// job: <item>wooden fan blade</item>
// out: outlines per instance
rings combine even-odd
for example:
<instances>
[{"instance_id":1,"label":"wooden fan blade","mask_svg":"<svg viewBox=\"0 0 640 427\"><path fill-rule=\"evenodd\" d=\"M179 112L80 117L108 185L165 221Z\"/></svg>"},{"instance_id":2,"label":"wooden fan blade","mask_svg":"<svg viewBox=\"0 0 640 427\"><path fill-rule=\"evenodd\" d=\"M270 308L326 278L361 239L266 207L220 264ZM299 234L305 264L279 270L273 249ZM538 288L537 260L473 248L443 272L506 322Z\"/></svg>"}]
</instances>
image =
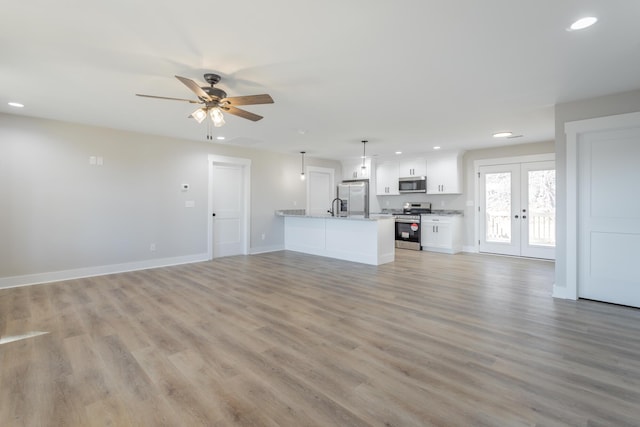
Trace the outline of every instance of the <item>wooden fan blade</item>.
<instances>
[{"instance_id":1,"label":"wooden fan blade","mask_svg":"<svg viewBox=\"0 0 640 427\"><path fill-rule=\"evenodd\" d=\"M191 103L196 104L200 104L203 102L187 99L178 98L166 97L149 95L141 94L136 94L136 96L151 98L159 99L172 100L182 101Z\"/></svg>"},{"instance_id":2,"label":"wooden fan blade","mask_svg":"<svg viewBox=\"0 0 640 427\"><path fill-rule=\"evenodd\" d=\"M214 100L196 83L190 79L179 76L174 76L193 92L203 101L211 102Z\"/></svg>"},{"instance_id":3,"label":"wooden fan blade","mask_svg":"<svg viewBox=\"0 0 640 427\"><path fill-rule=\"evenodd\" d=\"M239 109L232 106L223 106L225 107L220 107L222 110L233 115L234 115L250 120L254 121L258 121L262 119L263 117L259 115L249 112L245 110Z\"/></svg>"},{"instance_id":4,"label":"wooden fan blade","mask_svg":"<svg viewBox=\"0 0 640 427\"><path fill-rule=\"evenodd\" d=\"M261 94L257 95L243 96L229 97L225 98L220 101L222 103L226 102L230 105L235 106L242 105L246 105L267 104L274 103L274 101L270 95L266 94Z\"/></svg>"}]
</instances>

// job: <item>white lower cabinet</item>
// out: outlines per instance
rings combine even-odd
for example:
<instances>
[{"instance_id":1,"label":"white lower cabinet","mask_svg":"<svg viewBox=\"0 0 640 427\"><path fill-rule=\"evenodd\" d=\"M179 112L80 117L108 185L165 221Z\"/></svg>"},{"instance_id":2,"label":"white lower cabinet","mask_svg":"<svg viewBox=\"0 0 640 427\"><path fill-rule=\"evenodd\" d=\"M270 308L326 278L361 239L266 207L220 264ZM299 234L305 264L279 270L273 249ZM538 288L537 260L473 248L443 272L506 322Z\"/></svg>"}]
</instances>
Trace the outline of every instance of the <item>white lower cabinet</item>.
<instances>
[{"instance_id":1,"label":"white lower cabinet","mask_svg":"<svg viewBox=\"0 0 640 427\"><path fill-rule=\"evenodd\" d=\"M423 215L421 222L421 245L423 250L454 254L462 251L462 232L461 234L462 219L462 215Z\"/></svg>"}]
</instances>

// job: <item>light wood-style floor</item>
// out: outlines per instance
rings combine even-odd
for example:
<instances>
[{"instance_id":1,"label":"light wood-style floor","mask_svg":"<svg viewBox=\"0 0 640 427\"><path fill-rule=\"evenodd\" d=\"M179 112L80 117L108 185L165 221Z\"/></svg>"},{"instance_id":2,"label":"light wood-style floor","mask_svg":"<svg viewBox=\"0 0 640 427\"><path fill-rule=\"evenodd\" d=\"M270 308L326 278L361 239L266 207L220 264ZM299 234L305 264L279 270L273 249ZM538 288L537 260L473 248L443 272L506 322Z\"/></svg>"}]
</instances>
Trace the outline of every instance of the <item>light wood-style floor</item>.
<instances>
[{"instance_id":1,"label":"light wood-style floor","mask_svg":"<svg viewBox=\"0 0 640 427\"><path fill-rule=\"evenodd\" d=\"M564 301L551 298L554 263L474 254L447 255L399 250L396 263L376 267L287 252L280 252L11 289L0 290L0 335L5 339L38 331L46 334L0 344L0 426L324 426L615 426L640 425L640 310L589 301Z\"/></svg>"}]
</instances>

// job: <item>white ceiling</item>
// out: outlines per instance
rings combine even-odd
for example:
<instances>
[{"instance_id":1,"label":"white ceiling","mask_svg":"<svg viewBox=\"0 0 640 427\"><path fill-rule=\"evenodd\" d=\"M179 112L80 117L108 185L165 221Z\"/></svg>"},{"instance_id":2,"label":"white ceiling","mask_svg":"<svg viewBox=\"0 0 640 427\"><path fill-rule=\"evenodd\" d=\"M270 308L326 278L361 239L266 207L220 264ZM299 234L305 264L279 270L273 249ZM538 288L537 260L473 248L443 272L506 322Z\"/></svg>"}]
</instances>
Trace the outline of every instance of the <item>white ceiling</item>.
<instances>
[{"instance_id":1,"label":"white ceiling","mask_svg":"<svg viewBox=\"0 0 640 427\"><path fill-rule=\"evenodd\" d=\"M379 0L167 1L117 0L98 2L80 0L4 2L0 30L0 111L196 140L205 142L206 126L186 117L195 109L192 104L135 97L138 93L191 99L192 95L173 75L185 76L205 85L202 74L213 71L224 77L219 85L230 96L270 93L276 104L242 107L266 118L256 123L227 114L227 124L215 132L226 137L225 143L290 153L307 150L308 156L339 159L361 155L361 139L368 139L367 154L388 155L399 149L407 153L428 151L433 146L467 149L554 139L553 104L640 88L640 0ZM565 30L578 17L596 15L600 21L588 30L573 32ZM497 141L490 134L507 129L524 137ZM20 111L6 105L12 100L26 105Z\"/></svg>"}]
</instances>

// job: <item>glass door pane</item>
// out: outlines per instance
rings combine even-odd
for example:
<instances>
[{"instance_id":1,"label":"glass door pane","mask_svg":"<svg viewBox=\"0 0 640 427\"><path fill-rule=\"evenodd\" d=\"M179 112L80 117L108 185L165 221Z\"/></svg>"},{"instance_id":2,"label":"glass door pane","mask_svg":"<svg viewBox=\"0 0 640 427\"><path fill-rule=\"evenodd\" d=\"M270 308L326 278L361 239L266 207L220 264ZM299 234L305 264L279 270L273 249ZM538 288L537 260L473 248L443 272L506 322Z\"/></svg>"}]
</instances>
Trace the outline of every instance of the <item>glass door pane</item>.
<instances>
[{"instance_id":1,"label":"glass door pane","mask_svg":"<svg viewBox=\"0 0 640 427\"><path fill-rule=\"evenodd\" d=\"M528 241L529 245L555 247L556 241L556 225L555 218L556 208L555 204L556 200L556 177L555 170L532 170L528 171L528 215L529 219L528 224Z\"/></svg>"},{"instance_id":2,"label":"glass door pane","mask_svg":"<svg viewBox=\"0 0 640 427\"><path fill-rule=\"evenodd\" d=\"M497 173L486 173L485 178L485 242L510 243L512 239L511 216L511 191L512 187L511 182L512 179L511 172L501 172Z\"/></svg>"}]
</instances>

